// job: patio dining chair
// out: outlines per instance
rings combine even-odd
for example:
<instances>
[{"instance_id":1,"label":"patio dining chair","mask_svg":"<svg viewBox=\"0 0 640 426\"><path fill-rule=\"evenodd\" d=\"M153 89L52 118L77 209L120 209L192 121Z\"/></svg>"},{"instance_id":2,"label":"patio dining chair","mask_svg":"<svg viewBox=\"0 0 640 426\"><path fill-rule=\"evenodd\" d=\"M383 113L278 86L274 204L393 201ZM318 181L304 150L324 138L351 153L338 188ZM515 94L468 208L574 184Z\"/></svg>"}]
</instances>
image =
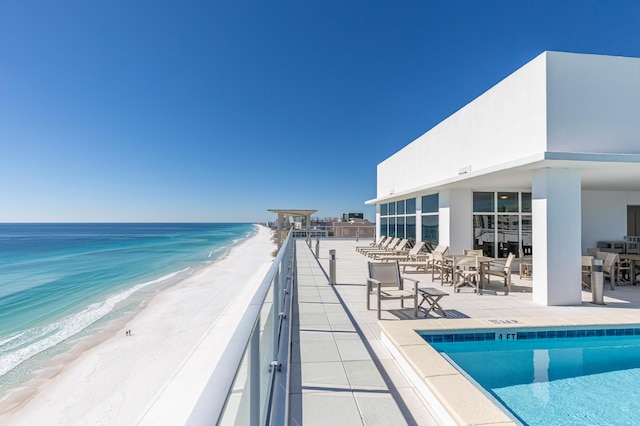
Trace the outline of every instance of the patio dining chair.
<instances>
[{"instance_id":1,"label":"patio dining chair","mask_svg":"<svg viewBox=\"0 0 640 426\"><path fill-rule=\"evenodd\" d=\"M430 268L432 272L432 281L439 279L442 286L446 282L450 282L448 278L451 278L452 270L451 263L445 258L446 254L446 251L433 250L431 259L428 262L428 269Z\"/></svg>"},{"instance_id":2,"label":"patio dining chair","mask_svg":"<svg viewBox=\"0 0 640 426\"><path fill-rule=\"evenodd\" d=\"M516 255L510 252L503 266L502 265L496 269L491 269L490 267L484 271L487 277L487 282L489 281L489 277L493 275L504 279L504 284L507 288L506 295L511 291L511 269L513 261Z\"/></svg>"},{"instance_id":3,"label":"patio dining chair","mask_svg":"<svg viewBox=\"0 0 640 426\"><path fill-rule=\"evenodd\" d=\"M527 278L532 279L532 256L525 256L523 249L519 249L519 272L520 278Z\"/></svg>"},{"instance_id":4,"label":"patio dining chair","mask_svg":"<svg viewBox=\"0 0 640 426\"><path fill-rule=\"evenodd\" d=\"M367 310L370 310L370 298L372 294L376 294L377 298L377 318L381 320L381 302L384 300L400 300L401 308L404 308L404 299L412 299L414 304L414 317L417 317L418 309L418 291L417 286L419 281L411 278L401 276L399 264L395 261L382 263L374 262L368 262L369 277L367 279ZM405 288L405 281L410 281L414 284L412 288Z\"/></svg>"},{"instance_id":5,"label":"patio dining chair","mask_svg":"<svg viewBox=\"0 0 640 426\"><path fill-rule=\"evenodd\" d=\"M616 281L616 266L618 263L618 254L611 252L607 252L604 257L603 264L603 281L609 280L611 290L614 290L614 281ZM597 252L596 257L599 257ZM598 253L603 253L602 251Z\"/></svg>"},{"instance_id":6,"label":"patio dining chair","mask_svg":"<svg viewBox=\"0 0 640 426\"><path fill-rule=\"evenodd\" d=\"M587 290L591 290L591 271L593 256L587 256L581 256L582 274L582 288Z\"/></svg>"},{"instance_id":7,"label":"patio dining chair","mask_svg":"<svg viewBox=\"0 0 640 426\"><path fill-rule=\"evenodd\" d=\"M460 288L467 286L474 288L476 293L480 294L479 288L480 282L480 266L478 262L478 256L472 255L454 255L453 257L452 272L455 292L460 292Z\"/></svg>"}]
</instances>

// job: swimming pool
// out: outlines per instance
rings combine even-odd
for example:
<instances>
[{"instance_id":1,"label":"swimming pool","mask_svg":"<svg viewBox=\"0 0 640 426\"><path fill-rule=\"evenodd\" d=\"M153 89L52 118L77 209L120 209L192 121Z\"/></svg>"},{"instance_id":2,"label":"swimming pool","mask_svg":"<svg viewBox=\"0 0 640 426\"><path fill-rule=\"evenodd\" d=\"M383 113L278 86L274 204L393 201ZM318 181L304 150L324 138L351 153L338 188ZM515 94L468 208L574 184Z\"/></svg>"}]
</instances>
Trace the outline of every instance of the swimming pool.
<instances>
[{"instance_id":1,"label":"swimming pool","mask_svg":"<svg viewBox=\"0 0 640 426\"><path fill-rule=\"evenodd\" d=\"M637 424L640 417L640 327L633 326L624 328L598 328L578 329L574 328L475 330L438 334L420 332L421 336L465 375L481 387L519 421L529 425L612 425Z\"/></svg>"}]
</instances>

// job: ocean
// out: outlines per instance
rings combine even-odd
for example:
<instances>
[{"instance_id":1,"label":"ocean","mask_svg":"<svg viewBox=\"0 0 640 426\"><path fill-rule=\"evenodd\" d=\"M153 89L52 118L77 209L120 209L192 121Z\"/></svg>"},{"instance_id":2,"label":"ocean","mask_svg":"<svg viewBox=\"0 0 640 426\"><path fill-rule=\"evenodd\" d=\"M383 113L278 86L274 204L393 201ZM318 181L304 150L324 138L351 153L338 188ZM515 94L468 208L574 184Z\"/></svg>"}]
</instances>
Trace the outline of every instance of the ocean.
<instances>
[{"instance_id":1,"label":"ocean","mask_svg":"<svg viewBox=\"0 0 640 426\"><path fill-rule=\"evenodd\" d=\"M0 403L7 391L24 383L53 359L98 331L109 322L138 310L155 292L191 274L196 270L222 257L232 246L256 233L257 227L251 224L224 223L135 223L57 224L0 224Z\"/></svg>"}]
</instances>

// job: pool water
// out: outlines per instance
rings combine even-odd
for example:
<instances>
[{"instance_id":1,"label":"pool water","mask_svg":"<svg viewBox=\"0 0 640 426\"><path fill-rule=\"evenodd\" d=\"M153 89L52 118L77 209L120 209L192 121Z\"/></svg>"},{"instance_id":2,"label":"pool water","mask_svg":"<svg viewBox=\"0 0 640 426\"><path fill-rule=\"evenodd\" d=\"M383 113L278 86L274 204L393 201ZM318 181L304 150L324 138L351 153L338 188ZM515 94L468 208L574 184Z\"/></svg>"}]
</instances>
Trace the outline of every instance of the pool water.
<instances>
[{"instance_id":1,"label":"pool water","mask_svg":"<svg viewBox=\"0 0 640 426\"><path fill-rule=\"evenodd\" d=\"M442 353L502 404L517 420L528 425L625 425L640 424L640 328L593 330L553 330L520 332L490 332L423 336L435 349Z\"/></svg>"}]
</instances>

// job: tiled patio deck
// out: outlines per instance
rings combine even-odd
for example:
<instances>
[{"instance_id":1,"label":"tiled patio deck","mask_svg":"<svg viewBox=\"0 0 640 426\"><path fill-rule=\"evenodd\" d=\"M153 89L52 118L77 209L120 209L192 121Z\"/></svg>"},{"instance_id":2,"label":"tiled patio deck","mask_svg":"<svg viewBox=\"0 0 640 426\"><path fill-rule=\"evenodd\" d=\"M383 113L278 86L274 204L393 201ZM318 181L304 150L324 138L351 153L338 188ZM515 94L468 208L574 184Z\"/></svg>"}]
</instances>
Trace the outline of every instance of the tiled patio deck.
<instances>
[{"instance_id":1,"label":"tiled patio deck","mask_svg":"<svg viewBox=\"0 0 640 426\"><path fill-rule=\"evenodd\" d=\"M576 325L589 323L622 324L640 323L640 286L618 286L613 292L605 285L605 305L591 305L591 293L583 292L583 302L581 306L546 307L531 302L531 282L514 275L512 292L505 296L503 285L495 278L483 295L477 295L469 288L455 294L450 287L431 282L430 274L411 274L411 278L420 279L420 287L438 287L450 294L440 301L447 314L446 319L433 314L428 318L413 319L411 302L405 310L399 309L399 301L390 301L379 322L376 317L376 310L366 310L365 287L368 258L355 251L355 245L365 245L369 241L337 240L320 240L320 257L318 262L304 241L297 241L298 290L295 295L294 324L292 396L292 423L308 425L323 424L405 424L436 425L438 408L423 398L421 391L404 373L381 339L383 326L387 330L430 328L475 328L497 326L502 322L516 321L526 325ZM337 260L337 286L328 285L329 249L335 249ZM464 415L455 419L460 423L467 423ZM474 411L466 416L480 416L481 411Z\"/></svg>"}]
</instances>

